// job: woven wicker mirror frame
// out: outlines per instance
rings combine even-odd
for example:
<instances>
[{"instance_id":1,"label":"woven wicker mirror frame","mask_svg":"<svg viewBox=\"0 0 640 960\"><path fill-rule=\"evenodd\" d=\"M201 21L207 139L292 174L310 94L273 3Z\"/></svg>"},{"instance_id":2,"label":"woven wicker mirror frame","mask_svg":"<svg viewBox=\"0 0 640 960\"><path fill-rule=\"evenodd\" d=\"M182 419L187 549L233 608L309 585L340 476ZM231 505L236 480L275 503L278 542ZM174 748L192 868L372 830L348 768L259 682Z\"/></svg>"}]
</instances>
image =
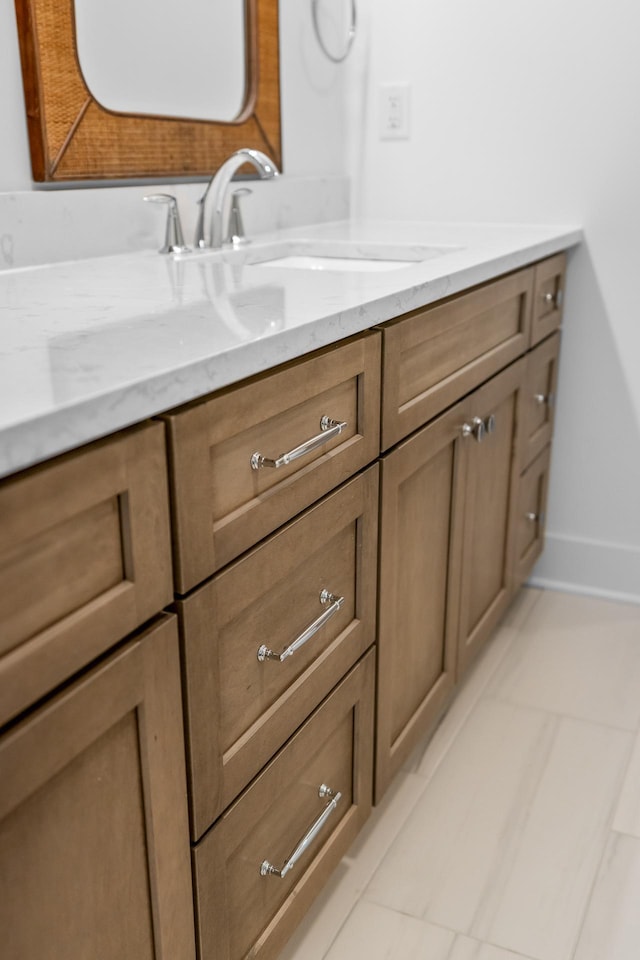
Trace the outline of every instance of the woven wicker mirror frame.
<instances>
[{"instance_id":1,"label":"woven wicker mirror frame","mask_svg":"<svg viewBox=\"0 0 640 960\"><path fill-rule=\"evenodd\" d=\"M277 0L247 0L248 69L247 100L241 115L234 122L222 123L118 114L104 109L93 97L82 77L76 50L73 0L15 0L33 175L35 181L50 181L211 175L233 151L246 146L265 151L281 168L280 104Z\"/></svg>"}]
</instances>

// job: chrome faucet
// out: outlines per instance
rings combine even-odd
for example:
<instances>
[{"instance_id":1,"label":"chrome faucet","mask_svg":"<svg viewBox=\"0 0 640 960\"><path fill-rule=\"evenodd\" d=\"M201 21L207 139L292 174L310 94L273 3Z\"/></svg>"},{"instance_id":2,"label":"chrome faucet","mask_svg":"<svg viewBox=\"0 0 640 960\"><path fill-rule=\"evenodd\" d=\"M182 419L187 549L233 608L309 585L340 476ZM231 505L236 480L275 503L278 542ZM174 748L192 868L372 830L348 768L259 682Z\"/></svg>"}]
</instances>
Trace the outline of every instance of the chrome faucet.
<instances>
[{"instance_id":1,"label":"chrome faucet","mask_svg":"<svg viewBox=\"0 0 640 960\"><path fill-rule=\"evenodd\" d=\"M271 159L261 151L250 149L241 149L226 160L210 180L202 196L198 201L199 209L195 240L195 248L220 248L228 237L224 225L224 210L228 189L233 176L242 165L247 162L253 165L262 179L271 179L279 176L279 170ZM211 235L209 243L205 238L204 228L206 201L211 190L213 194L213 211L211 221Z\"/></svg>"}]
</instances>

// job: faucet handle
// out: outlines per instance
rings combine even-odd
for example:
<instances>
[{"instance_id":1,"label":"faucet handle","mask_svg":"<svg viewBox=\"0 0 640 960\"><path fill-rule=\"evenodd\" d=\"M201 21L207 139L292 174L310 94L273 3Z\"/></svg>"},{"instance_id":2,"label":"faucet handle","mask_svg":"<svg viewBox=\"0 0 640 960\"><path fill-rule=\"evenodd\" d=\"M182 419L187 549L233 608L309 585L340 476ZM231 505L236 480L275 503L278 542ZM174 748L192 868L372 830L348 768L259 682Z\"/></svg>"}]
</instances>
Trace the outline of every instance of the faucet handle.
<instances>
[{"instance_id":1,"label":"faucet handle","mask_svg":"<svg viewBox=\"0 0 640 960\"><path fill-rule=\"evenodd\" d=\"M168 194L161 193L145 196L144 200L148 202L166 204L168 207L165 240L164 246L160 249L159 253L166 253L183 252L188 249L185 244L176 197Z\"/></svg>"},{"instance_id":2,"label":"faucet handle","mask_svg":"<svg viewBox=\"0 0 640 960\"><path fill-rule=\"evenodd\" d=\"M248 188L240 188L232 191L232 196L229 223L229 232L225 242L230 243L234 246L244 245L250 242L245 234L240 204L240 197L252 194L252 190Z\"/></svg>"}]
</instances>

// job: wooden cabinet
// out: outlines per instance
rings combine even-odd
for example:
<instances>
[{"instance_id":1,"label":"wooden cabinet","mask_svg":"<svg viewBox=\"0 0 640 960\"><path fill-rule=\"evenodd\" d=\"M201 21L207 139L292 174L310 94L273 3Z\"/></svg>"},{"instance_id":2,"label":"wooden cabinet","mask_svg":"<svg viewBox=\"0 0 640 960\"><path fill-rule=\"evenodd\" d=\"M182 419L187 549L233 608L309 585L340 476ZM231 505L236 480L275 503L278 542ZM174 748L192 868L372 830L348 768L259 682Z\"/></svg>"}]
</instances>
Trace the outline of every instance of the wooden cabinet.
<instances>
[{"instance_id":1,"label":"wooden cabinet","mask_svg":"<svg viewBox=\"0 0 640 960\"><path fill-rule=\"evenodd\" d=\"M554 332L561 320L566 258L562 255L383 325L382 432L381 497L376 754L376 802L412 748L429 729L434 729L457 683L487 641L541 551L557 376L559 334Z\"/></svg>"},{"instance_id":2,"label":"wooden cabinet","mask_svg":"<svg viewBox=\"0 0 640 960\"><path fill-rule=\"evenodd\" d=\"M164 415L162 422L137 427L0 484L0 623L0 751L0 926L7 960L194 960L197 941L199 960L274 959L371 810L413 746L436 725L464 672L483 646L542 548L565 266L561 255L457 295ZM193 924L192 875L195 883L196 931ZM185 741L189 796L185 792Z\"/></svg>"},{"instance_id":3,"label":"wooden cabinet","mask_svg":"<svg viewBox=\"0 0 640 960\"><path fill-rule=\"evenodd\" d=\"M0 484L0 623L0 722L13 721L0 735L0 926L5 960L95 960L159 960L167 956L188 960L195 958L189 852L179 653L176 617L164 617L110 656L106 653L173 600L165 433L162 424L146 424L59 458Z\"/></svg>"},{"instance_id":4,"label":"wooden cabinet","mask_svg":"<svg viewBox=\"0 0 640 960\"><path fill-rule=\"evenodd\" d=\"M5 733L0 740L0 920L3 960L191 960L195 957L190 872L176 618L166 617Z\"/></svg>"},{"instance_id":5,"label":"wooden cabinet","mask_svg":"<svg viewBox=\"0 0 640 960\"><path fill-rule=\"evenodd\" d=\"M376 776L376 800L380 796L412 748L438 720L456 682L488 638L510 601L515 477L517 469L515 439L525 364L521 359L397 447L382 460L381 499Z\"/></svg>"},{"instance_id":6,"label":"wooden cabinet","mask_svg":"<svg viewBox=\"0 0 640 960\"><path fill-rule=\"evenodd\" d=\"M513 574L514 588L519 587L526 579L543 549L546 520L546 509L557 386L560 334L555 333L537 345L526 357L527 368L525 388L523 392L523 423L519 465L520 472L515 520ZM548 282L560 283L558 266ZM550 273L543 263L540 268L543 275Z\"/></svg>"},{"instance_id":7,"label":"wooden cabinet","mask_svg":"<svg viewBox=\"0 0 640 960\"><path fill-rule=\"evenodd\" d=\"M274 956L368 814L372 803L374 654L376 605L380 372L380 333L364 334L167 415L171 455L175 558L182 651L198 939L201 959ZM284 879L260 875L259 865L267 854L284 861L289 846L333 803L320 789L324 783L341 794L339 808L309 857Z\"/></svg>"}]
</instances>

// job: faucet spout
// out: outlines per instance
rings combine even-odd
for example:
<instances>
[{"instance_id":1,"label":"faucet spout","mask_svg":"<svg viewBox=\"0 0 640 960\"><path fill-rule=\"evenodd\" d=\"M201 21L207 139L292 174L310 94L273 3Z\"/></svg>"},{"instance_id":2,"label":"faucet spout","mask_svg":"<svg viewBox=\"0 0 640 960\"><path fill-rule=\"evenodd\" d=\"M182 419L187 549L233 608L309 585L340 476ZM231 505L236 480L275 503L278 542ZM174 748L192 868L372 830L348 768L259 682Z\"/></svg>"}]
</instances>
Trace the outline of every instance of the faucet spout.
<instances>
[{"instance_id":1,"label":"faucet spout","mask_svg":"<svg viewBox=\"0 0 640 960\"><path fill-rule=\"evenodd\" d=\"M254 166L262 179L272 179L279 176L279 170L273 161L261 151L244 148L231 155L211 178L204 192L198 201L199 211L196 229L195 246L199 248L221 248L225 236L224 223L224 210L229 186L234 175L241 166L247 162ZM204 229L207 200L210 192L212 196L213 209L211 221L211 235L208 243L206 239Z\"/></svg>"}]
</instances>

